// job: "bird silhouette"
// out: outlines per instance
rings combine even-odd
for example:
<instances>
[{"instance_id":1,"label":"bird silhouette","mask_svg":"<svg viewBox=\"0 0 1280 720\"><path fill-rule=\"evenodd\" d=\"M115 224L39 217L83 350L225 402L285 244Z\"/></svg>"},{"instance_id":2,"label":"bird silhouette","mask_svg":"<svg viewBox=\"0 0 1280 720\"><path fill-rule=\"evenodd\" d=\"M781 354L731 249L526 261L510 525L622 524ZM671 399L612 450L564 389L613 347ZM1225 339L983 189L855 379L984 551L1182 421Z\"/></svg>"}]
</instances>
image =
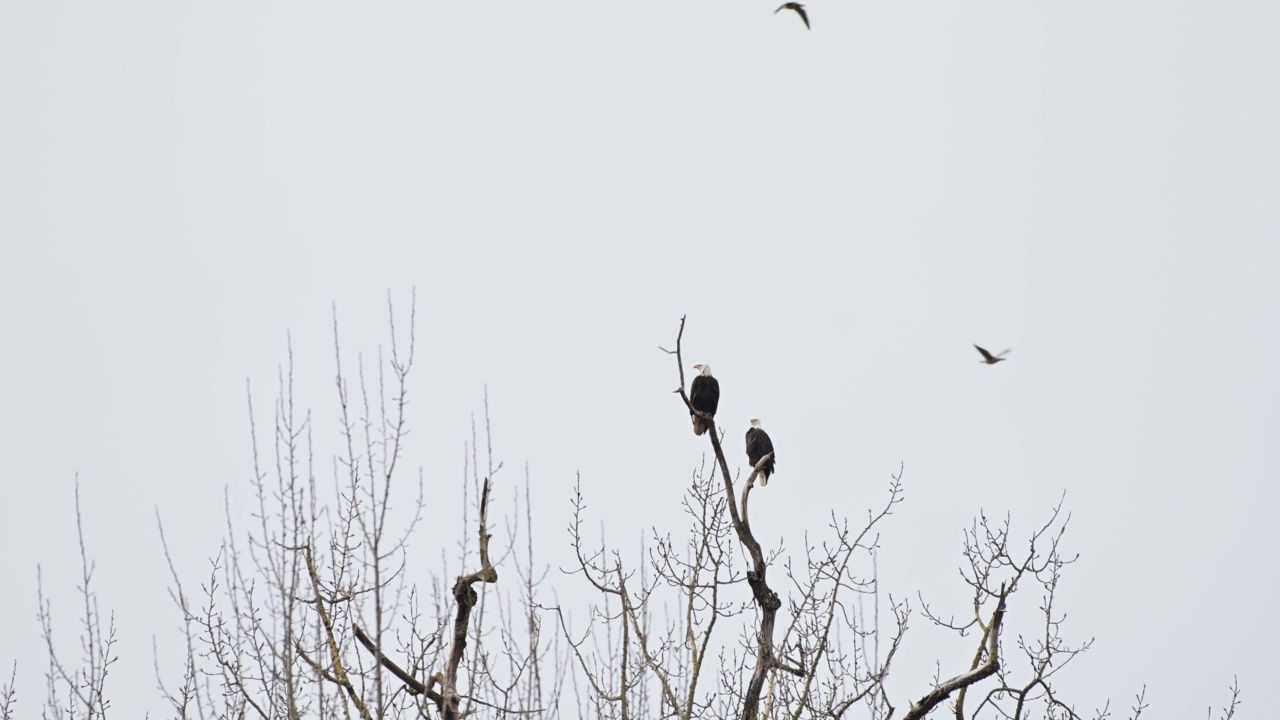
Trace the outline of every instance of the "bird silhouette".
<instances>
[{"instance_id":1,"label":"bird silhouette","mask_svg":"<svg viewBox=\"0 0 1280 720\"><path fill-rule=\"evenodd\" d=\"M984 363L989 365L993 365L1006 359L1004 356L1008 354L1011 350L1007 349L996 355L992 354L982 347L975 344L974 346L983 357L980 363Z\"/></svg>"},{"instance_id":2,"label":"bird silhouette","mask_svg":"<svg viewBox=\"0 0 1280 720\"><path fill-rule=\"evenodd\" d=\"M811 29L808 17L803 4L796 2L787 2L775 9L775 14L785 9L793 11L798 14L804 23L807 29Z\"/></svg>"}]
</instances>

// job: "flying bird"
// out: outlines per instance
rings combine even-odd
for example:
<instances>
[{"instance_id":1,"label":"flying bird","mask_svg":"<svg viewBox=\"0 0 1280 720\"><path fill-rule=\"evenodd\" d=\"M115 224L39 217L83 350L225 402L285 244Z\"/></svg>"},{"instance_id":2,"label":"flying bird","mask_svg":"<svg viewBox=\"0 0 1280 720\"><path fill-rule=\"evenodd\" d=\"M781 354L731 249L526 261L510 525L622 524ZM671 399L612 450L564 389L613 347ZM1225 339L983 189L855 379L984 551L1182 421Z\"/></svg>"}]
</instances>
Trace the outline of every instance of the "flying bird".
<instances>
[{"instance_id":1,"label":"flying bird","mask_svg":"<svg viewBox=\"0 0 1280 720\"><path fill-rule=\"evenodd\" d=\"M798 14L804 23L807 29L811 29L808 17L803 4L796 2L787 2L775 9L775 14L785 9L793 11Z\"/></svg>"},{"instance_id":2,"label":"flying bird","mask_svg":"<svg viewBox=\"0 0 1280 720\"><path fill-rule=\"evenodd\" d=\"M769 436L760 426L760 419L751 419L749 428L746 434L746 448L749 461L753 468L765 456L774 453L773 445ZM773 474L776 460L775 453L761 469L760 476L760 487L766 487L769 477Z\"/></svg>"},{"instance_id":3,"label":"flying bird","mask_svg":"<svg viewBox=\"0 0 1280 720\"><path fill-rule=\"evenodd\" d=\"M711 375L711 367L706 364L694 364L693 369L700 372L692 381L690 391L690 404L695 409L713 417L717 409L720 394L718 380ZM712 424L700 417L691 413L695 434L702 436Z\"/></svg>"},{"instance_id":4,"label":"flying bird","mask_svg":"<svg viewBox=\"0 0 1280 720\"><path fill-rule=\"evenodd\" d=\"M980 363L984 363L989 365L993 365L1006 359L1004 356L1008 354L1011 350L1007 349L996 355L992 354L985 349L975 344L974 346L983 357Z\"/></svg>"}]
</instances>

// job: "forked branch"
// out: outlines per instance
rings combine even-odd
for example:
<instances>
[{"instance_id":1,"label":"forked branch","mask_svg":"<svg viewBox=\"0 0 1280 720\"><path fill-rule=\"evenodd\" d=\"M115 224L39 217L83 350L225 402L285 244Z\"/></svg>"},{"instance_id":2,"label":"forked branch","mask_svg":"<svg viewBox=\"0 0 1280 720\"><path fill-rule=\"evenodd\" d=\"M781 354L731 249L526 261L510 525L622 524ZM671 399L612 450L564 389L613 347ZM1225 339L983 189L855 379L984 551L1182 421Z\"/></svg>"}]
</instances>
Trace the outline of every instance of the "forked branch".
<instances>
[{"instance_id":1,"label":"forked branch","mask_svg":"<svg viewBox=\"0 0 1280 720\"><path fill-rule=\"evenodd\" d=\"M717 430L711 417L693 408L685 387L681 342L686 318L682 317L675 350L663 352L675 355L679 371L680 385L677 391L690 413L706 419L713 429L708 434L725 485L727 503L731 520L739 540L747 550L752 560L752 569L747 572L747 581L752 590L755 602L761 613L755 669L744 694L741 718L752 720L757 717L760 698L769 671L776 668L795 673L797 669L783 665L774 654L773 639L777 612L781 605L780 597L766 584L767 565L760 545L754 536L746 519L747 496L761 470L764 460L754 468L743 490L741 516L734 495L732 478Z\"/></svg>"},{"instance_id":2,"label":"forked branch","mask_svg":"<svg viewBox=\"0 0 1280 720\"><path fill-rule=\"evenodd\" d=\"M462 716L459 709L461 697L457 689L457 672L466 647L470 613L478 601L478 594L472 586L477 582L496 583L498 575L490 560L489 551L490 535L487 531L487 513L491 487L491 477L485 477L480 506L479 541L481 568L471 574L458 577L453 587L452 593L457 603L457 609L454 623L451 649L445 668L442 693L444 702L441 712L446 720L455 720Z\"/></svg>"},{"instance_id":3,"label":"forked branch","mask_svg":"<svg viewBox=\"0 0 1280 720\"><path fill-rule=\"evenodd\" d=\"M1000 668L998 651L999 647L999 634L1005 610L1005 606L1008 590L1002 587L997 605L980 643L986 645L987 662L970 671L939 684L910 708L904 716L904 720L921 720L939 704L949 697L952 693L970 686L998 672Z\"/></svg>"}]
</instances>

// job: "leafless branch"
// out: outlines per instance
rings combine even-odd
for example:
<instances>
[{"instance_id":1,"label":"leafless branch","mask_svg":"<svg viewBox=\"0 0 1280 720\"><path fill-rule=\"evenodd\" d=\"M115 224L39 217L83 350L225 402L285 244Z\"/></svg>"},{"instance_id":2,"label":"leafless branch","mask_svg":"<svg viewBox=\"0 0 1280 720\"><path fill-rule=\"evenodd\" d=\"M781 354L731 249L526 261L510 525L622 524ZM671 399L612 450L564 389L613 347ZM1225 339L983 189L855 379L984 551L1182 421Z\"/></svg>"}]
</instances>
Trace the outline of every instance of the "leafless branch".
<instances>
[{"instance_id":1,"label":"leafless branch","mask_svg":"<svg viewBox=\"0 0 1280 720\"><path fill-rule=\"evenodd\" d=\"M299 653L314 668L318 670L323 678L338 685L347 695L358 711L363 720L372 720L369 710L352 683L342 660L339 644L335 635L333 622L325 608L326 604L321 595L320 582L310 547L305 549L306 567L311 580L315 602L315 607L324 629L326 643L329 653L329 660L332 673L321 671L319 665L304 655L300 644L297 648Z\"/></svg>"},{"instance_id":2,"label":"leafless branch","mask_svg":"<svg viewBox=\"0 0 1280 720\"><path fill-rule=\"evenodd\" d=\"M117 661L114 650L116 641L114 615L109 616L107 627L103 627L96 594L92 588L95 565L87 553L80 502L80 488L77 474L75 481L75 516L81 563L81 575L78 589L82 606L81 615L81 633L82 665L76 669L68 669L59 658L54 640L51 601L45 596L40 568L37 568L37 585L41 631L48 654L49 667L46 678L50 693L46 713L61 718L65 710L74 718L78 716L77 707L82 708L86 718L90 720L105 718L110 702L105 695L105 686L110 667ZM59 683L68 698L68 705L64 707L55 698Z\"/></svg>"},{"instance_id":3,"label":"leafless branch","mask_svg":"<svg viewBox=\"0 0 1280 720\"><path fill-rule=\"evenodd\" d=\"M1231 720L1235 717L1235 712L1241 703L1238 677L1233 677L1233 682L1229 689L1231 693L1231 697L1229 702L1223 709L1220 720ZM1212 718L1213 712L1211 707L1207 717Z\"/></svg>"},{"instance_id":4,"label":"leafless branch","mask_svg":"<svg viewBox=\"0 0 1280 720\"><path fill-rule=\"evenodd\" d=\"M1008 591L1002 587L997 606L986 629L980 647L985 644L986 662L974 669L939 684L911 707L904 716L904 720L919 720L923 718L952 693L972 685L996 673L1001 668L998 654L1000 629L1005 611L1005 602Z\"/></svg>"},{"instance_id":5,"label":"leafless branch","mask_svg":"<svg viewBox=\"0 0 1280 720\"><path fill-rule=\"evenodd\" d=\"M716 432L712 418L705 416L714 431L707 433L725 485L727 505L732 523L740 541L751 557L752 567L747 573L747 580L760 613L760 621L757 639L756 665L744 695L741 716L745 720L753 720L757 716L761 692L769 671L778 666L773 647L773 637L777 611L782 606L778 595L769 586L767 580L767 564L759 543L754 536L744 514L740 516L734 497L733 482L720 440L720 433ZM682 338L685 321L682 317L674 353L680 376L679 395L691 413L698 412L692 406L685 388L682 353ZM758 465L747 480L743 496L743 506L745 511L747 495L761 469Z\"/></svg>"},{"instance_id":6,"label":"leafless branch","mask_svg":"<svg viewBox=\"0 0 1280 720\"><path fill-rule=\"evenodd\" d=\"M459 706L461 698L457 688L457 673L467 642L469 617L478 600L478 595L472 586L477 582L496 583L499 576L490 561L489 552L490 535L487 530L488 507L491 485L491 477L485 477L480 507L479 532L480 569L470 574L458 577L454 584L452 593L457 605L451 648L444 674L443 689L444 706L442 712L446 720L454 720L460 717Z\"/></svg>"},{"instance_id":7,"label":"leafless branch","mask_svg":"<svg viewBox=\"0 0 1280 720\"><path fill-rule=\"evenodd\" d=\"M438 673L431 676L428 683L424 684L405 671L378 649L367 635L358 625L353 623L352 627L354 636L367 651L371 654L386 668L405 684L410 694L415 695L424 695L439 704L443 702L442 696L432 688L443 677Z\"/></svg>"},{"instance_id":8,"label":"leafless branch","mask_svg":"<svg viewBox=\"0 0 1280 720\"><path fill-rule=\"evenodd\" d=\"M14 708L16 701L16 679L17 661L15 660L13 664L10 677L7 683L0 687L0 720L14 720Z\"/></svg>"}]
</instances>

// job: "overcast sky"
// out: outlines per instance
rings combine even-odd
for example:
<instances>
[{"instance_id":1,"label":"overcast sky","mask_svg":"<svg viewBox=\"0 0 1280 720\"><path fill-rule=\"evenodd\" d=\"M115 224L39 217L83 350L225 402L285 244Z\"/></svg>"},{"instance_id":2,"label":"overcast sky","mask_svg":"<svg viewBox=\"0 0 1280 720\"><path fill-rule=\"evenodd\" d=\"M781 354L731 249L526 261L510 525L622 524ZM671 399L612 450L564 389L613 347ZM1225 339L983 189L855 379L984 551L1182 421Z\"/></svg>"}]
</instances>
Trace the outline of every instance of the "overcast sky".
<instances>
[{"instance_id":1,"label":"overcast sky","mask_svg":"<svg viewBox=\"0 0 1280 720\"><path fill-rule=\"evenodd\" d=\"M496 448L509 490L529 464L541 553L555 565L564 552L569 490L579 471L592 511L619 543L651 526L678 528L680 494L708 446L691 432L666 346L687 313L686 361L710 363L723 386L720 420L737 463L748 418L761 417L779 449L778 471L752 521L765 544L796 540L832 508L854 518L882 502L888 476L904 463L907 498L884 536L880 567L887 590L964 610L960 534L976 513L1011 514L1020 538L1066 493L1069 549L1082 555L1063 580L1068 639L1098 639L1058 685L1086 709L1111 697L1124 707L1144 682L1157 717L1200 718L1239 673L1248 715L1258 718L1279 671L1280 288L1280 6L1272 1L811 1L812 29L756 0L657 2L42 2L0 4L0 534L0 667L19 661L20 711L36 716L45 662L36 617L36 565L41 565L66 654L77 655L73 483L78 472L101 607L114 610L122 642L109 693L120 717L161 708L152 673L152 638L174 660L180 615L170 602L154 516L164 517L182 574L197 585L222 536L224 491L245 518L251 469L246 379L264 425L292 332L300 402L312 408L321 476L338 450L332 328L335 304L347 360L385 345L387 291L404 311L416 286L419 348L407 459L447 507L456 502L464 445L488 387ZM893 687L900 702L922 693L935 666L960 668L972 649L947 658L918 618ZM424 579L451 536L420 536ZM997 367L980 366L973 343L1014 352ZM1036 613L1029 594L1010 613Z\"/></svg>"}]
</instances>

